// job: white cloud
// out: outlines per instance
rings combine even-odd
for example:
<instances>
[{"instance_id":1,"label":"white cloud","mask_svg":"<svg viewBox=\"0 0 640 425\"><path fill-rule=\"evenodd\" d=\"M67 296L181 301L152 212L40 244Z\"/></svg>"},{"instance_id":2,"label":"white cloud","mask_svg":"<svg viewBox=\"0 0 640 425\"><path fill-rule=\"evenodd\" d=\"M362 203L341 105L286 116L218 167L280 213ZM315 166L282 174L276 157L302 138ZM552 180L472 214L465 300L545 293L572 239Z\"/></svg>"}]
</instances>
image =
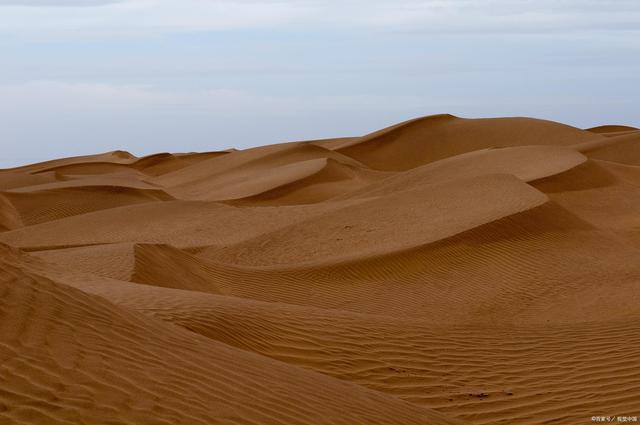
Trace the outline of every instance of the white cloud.
<instances>
[{"instance_id":1,"label":"white cloud","mask_svg":"<svg viewBox=\"0 0 640 425\"><path fill-rule=\"evenodd\" d=\"M98 6L120 2L121 0L0 0L0 6L10 6L33 7L85 7Z\"/></svg>"},{"instance_id":2,"label":"white cloud","mask_svg":"<svg viewBox=\"0 0 640 425\"><path fill-rule=\"evenodd\" d=\"M247 0L126 0L117 1L101 0L88 1L68 0L59 2L0 0L0 6L10 4L14 6L3 8L0 18L0 31L21 34L50 34L89 33L114 36L120 34L156 35L165 33L189 31L212 31L236 29L286 27L294 28L325 27L372 28L400 31L419 31L439 33L490 33L511 32L531 33L608 30L637 30L640 23L640 3L636 0L426 0L369 1L361 0L344 1L330 0L277 0L269 1ZM101 5L100 8L81 7L69 8L82 5Z\"/></svg>"},{"instance_id":3,"label":"white cloud","mask_svg":"<svg viewBox=\"0 0 640 425\"><path fill-rule=\"evenodd\" d=\"M55 35L70 36L88 34L95 34L104 36L141 35L155 35L176 32L270 27L286 22L294 21L300 13L299 7L288 3L248 2L196 0L173 1L169 0L123 0L118 2L105 3L100 8L90 7L61 7L51 4L36 7L37 5L3 7L0 16L0 33L10 33L18 35Z\"/></svg>"},{"instance_id":4,"label":"white cloud","mask_svg":"<svg viewBox=\"0 0 640 425\"><path fill-rule=\"evenodd\" d=\"M421 1L403 0L398 2L376 1L369 3L359 1L347 3L347 13L335 13L335 18L345 24L356 24L373 27L433 33L538 33L553 32L637 29L640 22L640 3L633 0L620 0L615 2L588 0L442 0Z\"/></svg>"}]
</instances>

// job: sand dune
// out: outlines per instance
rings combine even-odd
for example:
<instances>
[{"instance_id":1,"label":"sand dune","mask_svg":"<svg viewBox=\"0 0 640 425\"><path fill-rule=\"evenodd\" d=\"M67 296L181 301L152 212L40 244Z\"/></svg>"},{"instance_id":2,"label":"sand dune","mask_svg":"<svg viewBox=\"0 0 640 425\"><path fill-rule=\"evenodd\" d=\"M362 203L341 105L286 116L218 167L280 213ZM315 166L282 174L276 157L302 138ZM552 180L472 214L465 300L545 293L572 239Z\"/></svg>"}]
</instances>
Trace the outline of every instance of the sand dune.
<instances>
[{"instance_id":1,"label":"sand dune","mask_svg":"<svg viewBox=\"0 0 640 425\"><path fill-rule=\"evenodd\" d=\"M102 299L27 273L7 263L3 263L0 284L3 295L1 304L2 365L0 369L3 410L0 417L14 423L162 423L170 424L249 423L315 423L325 421L348 424L357 423L437 424L458 423L441 415L385 395L236 349L133 312L116 307Z\"/></svg>"},{"instance_id":2,"label":"sand dune","mask_svg":"<svg viewBox=\"0 0 640 425\"><path fill-rule=\"evenodd\" d=\"M612 231L617 235L626 237L640 247L640 222L637 212L637 204L640 200L640 167L595 160L590 161L566 173L540 180L534 184L539 189L548 194L550 198L586 221L604 230Z\"/></svg>"},{"instance_id":3,"label":"sand dune","mask_svg":"<svg viewBox=\"0 0 640 425\"><path fill-rule=\"evenodd\" d=\"M35 252L35 256L49 262L76 270L114 279L180 289L213 293L221 293L210 273L206 263L188 253L167 245L121 243L113 244L95 245Z\"/></svg>"},{"instance_id":4,"label":"sand dune","mask_svg":"<svg viewBox=\"0 0 640 425\"><path fill-rule=\"evenodd\" d=\"M18 229L0 234L0 242L5 242L11 245L30 250L133 241L147 243L171 244L180 247L198 247L216 245L221 247L241 241L343 206L361 202L361 200L352 200L336 203L320 203L309 206L303 205L286 206L281 208L239 208L215 202L187 201L172 201L149 203L142 203L102 210Z\"/></svg>"},{"instance_id":5,"label":"sand dune","mask_svg":"<svg viewBox=\"0 0 640 425\"><path fill-rule=\"evenodd\" d=\"M132 168L139 170L147 175L158 176L163 175L189 166L204 160L221 156L230 153L230 151L220 151L218 152L195 153L177 154L163 153L150 155L139 159L131 163Z\"/></svg>"},{"instance_id":6,"label":"sand dune","mask_svg":"<svg viewBox=\"0 0 640 425\"><path fill-rule=\"evenodd\" d=\"M436 115L409 121L372 133L361 138L329 146L334 150L356 159L375 169L386 170L404 170L452 156L485 148L530 145L568 145L597 139L603 136L553 122L526 118L474 119L464 119L448 115Z\"/></svg>"},{"instance_id":7,"label":"sand dune","mask_svg":"<svg viewBox=\"0 0 640 425\"><path fill-rule=\"evenodd\" d=\"M300 264L320 261L359 258L407 249L441 239L500 218L540 205L547 200L546 196L512 176L497 174L424 186L383 197L370 198L360 203L343 207L227 248L215 252L216 258L223 262L250 265Z\"/></svg>"},{"instance_id":8,"label":"sand dune","mask_svg":"<svg viewBox=\"0 0 640 425\"><path fill-rule=\"evenodd\" d=\"M622 125L601 125L603 126L598 126L587 129L588 131L600 134L616 133L632 131L640 130L634 127Z\"/></svg>"},{"instance_id":9,"label":"sand dune","mask_svg":"<svg viewBox=\"0 0 640 425\"><path fill-rule=\"evenodd\" d=\"M220 158L214 158L165 175L158 180L159 183L168 187L173 195L180 199L217 200L237 199L257 196L275 189L282 189L286 186L295 185L298 189L305 184L301 181L318 174L324 170L325 177L317 180L326 181L334 180L342 174L342 180L346 180L349 168L363 167L360 163L350 158L312 144L298 142L256 148L235 152ZM359 174L375 175L373 171L364 170ZM318 183L312 180L309 184ZM325 169L332 168L333 172Z\"/></svg>"},{"instance_id":10,"label":"sand dune","mask_svg":"<svg viewBox=\"0 0 640 425\"><path fill-rule=\"evenodd\" d=\"M604 140L599 143L595 143L578 145L581 151L591 158L604 160L626 164L640 166L640 130L621 135L617 135Z\"/></svg>"},{"instance_id":11,"label":"sand dune","mask_svg":"<svg viewBox=\"0 0 640 425\"><path fill-rule=\"evenodd\" d=\"M527 118L466 119L444 114L414 119L362 136L283 143L242 150L196 153L162 153L141 157L122 151L53 160L0 171L0 419L0 423L261 424L575 424L591 422L591 415L640 415L640 370L637 329L640 321L640 131L632 126L606 125L583 130L554 122Z\"/></svg>"},{"instance_id":12,"label":"sand dune","mask_svg":"<svg viewBox=\"0 0 640 425\"><path fill-rule=\"evenodd\" d=\"M584 422L584 410L595 409L633 412L637 402L636 388L640 380L640 370L634 360L637 356L637 320L600 325L536 327L532 326L522 328L469 326L438 328L421 323L385 317L306 308L284 304L255 302L227 297L206 297L190 292L159 292L155 288L131 286L101 294L117 303L152 315L218 341L365 386L422 406L434 408L479 424L538 423L542 421L569 424ZM621 338L633 345L632 349L610 350ZM606 388L606 396L594 400L577 395L603 392L603 383ZM605 384L612 371L621 378L614 383Z\"/></svg>"},{"instance_id":13,"label":"sand dune","mask_svg":"<svg viewBox=\"0 0 640 425\"><path fill-rule=\"evenodd\" d=\"M315 203L334 198L340 195L349 193L370 183L384 177L384 174L361 168L343 164L330 158L318 158L279 167L270 171L274 173L259 177L246 183L227 188L230 192L226 199L237 201L233 204L252 205L287 205Z\"/></svg>"},{"instance_id":14,"label":"sand dune","mask_svg":"<svg viewBox=\"0 0 640 425\"><path fill-rule=\"evenodd\" d=\"M548 204L531 210L509 216L441 240L413 248L349 261L263 267L217 267L212 278L230 294L272 302L281 301L289 303L357 312L419 318L435 323L547 323L565 323L634 315L639 296L635 283L640 276L638 252L628 243L599 231L557 205ZM205 251L201 254L216 260L216 254ZM610 295L612 286L620 290ZM342 295L336 299L336 291Z\"/></svg>"},{"instance_id":15,"label":"sand dune","mask_svg":"<svg viewBox=\"0 0 640 425\"><path fill-rule=\"evenodd\" d=\"M111 163L115 164L122 163L128 163L137 159L135 156L128 152L120 150L100 154L79 156L66 158L56 159L28 165L8 169L5 171L19 171L35 173L42 172L56 167L73 164L96 163Z\"/></svg>"},{"instance_id":16,"label":"sand dune","mask_svg":"<svg viewBox=\"0 0 640 425\"><path fill-rule=\"evenodd\" d=\"M116 171L124 171L128 169L134 169L142 171L150 175L159 175L185 167L206 159L223 155L231 151L179 154L161 153L139 158L128 152L120 150L100 154L81 156L52 160L5 170L0 170L0 173L14 173L18 172L36 174L34 175L55 171L65 174L81 174L85 173L100 174L105 174Z\"/></svg>"},{"instance_id":17,"label":"sand dune","mask_svg":"<svg viewBox=\"0 0 640 425\"><path fill-rule=\"evenodd\" d=\"M425 184L435 183L464 178L477 177L488 174L510 174L526 182L554 175L568 170L586 161L588 159L575 149L555 146L525 146L507 148L478 150L437 161L400 173L395 173L381 181L365 186L359 190L352 190L341 197L348 198L386 195L409 188L421 186Z\"/></svg>"},{"instance_id":18,"label":"sand dune","mask_svg":"<svg viewBox=\"0 0 640 425\"><path fill-rule=\"evenodd\" d=\"M330 158L316 158L275 167L253 173L244 174L242 179L230 181L224 180L217 186L209 188L206 195L206 200L231 201L235 204L252 205L274 205L303 204L320 202L363 186L376 179L381 174L370 170L363 169L340 163Z\"/></svg>"},{"instance_id":19,"label":"sand dune","mask_svg":"<svg viewBox=\"0 0 640 425\"><path fill-rule=\"evenodd\" d=\"M43 173L41 174L33 174L25 172L4 172L0 171L0 190L9 190L29 186L54 182L56 181L56 179Z\"/></svg>"},{"instance_id":20,"label":"sand dune","mask_svg":"<svg viewBox=\"0 0 640 425\"><path fill-rule=\"evenodd\" d=\"M165 246L153 248L156 252L171 253L173 260L166 266L162 255L148 255L142 263L131 246L108 245L35 252L39 257L69 267L103 276L183 289L194 280L211 283L216 289L205 286L203 290L271 302L280 302L371 314L410 317L437 324L471 324L481 321L494 324L567 323L632 317L640 295L635 288L635 280L640 276L639 255L628 243L608 236L555 204L545 205L495 221L444 239L407 250L389 251L381 255L344 260L257 267L222 263L204 249L197 257ZM141 274L158 274L155 279L134 280L134 267ZM171 285L169 277L183 276ZM605 296L615 286L620 290Z\"/></svg>"},{"instance_id":21,"label":"sand dune","mask_svg":"<svg viewBox=\"0 0 640 425\"><path fill-rule=\"evenodd\" d=\"M100 210L133 204L170 200L173 198L162 190L154 189L141 189L122 186L105 185L107 186L77 186L61 189L48 189L33 191L6 191L1 194L13 205L25 225L31 225Z\"/></svg>"},{"instance_id":22,"label":"sand dune","mask_svg":"<svg viewBox=\"0 0 640 425\"><path fill-rule=\"evenodd\" d=\"M539 423L541 417L544 421L569 424L581 422L586 409L613 409L632 412L637 396L633 391L640 379L636 361L636 348L611 350L621 338L632 347L637 346L637 317L628 321L611 321L581 325L494 326L489 329L481 324L435 327L420 321L303 307L279 303L265 303L245 299L112 281L105 282L85 276L73 277L50 266L47 271L75 287L105 298L114 303L183 327L211 339L383 392L421 406L432 408L478 423ZM620 378L607 386L606 396L595 400L579 395L599 392L612 372ZM26 268L38 269L25 258L14 259Z\"/></svg>"},{"instance_id":23,"label":"sand dune","mask_svg":"<svg viewBox=\"0 0 640 425\"><path fill-rule=\"evenodd\" d=\"M21 218L19 213L9 199L8 199L0 193L0 232L19 228L23 226L23 222Z\"/></svg>"}]
</instances>

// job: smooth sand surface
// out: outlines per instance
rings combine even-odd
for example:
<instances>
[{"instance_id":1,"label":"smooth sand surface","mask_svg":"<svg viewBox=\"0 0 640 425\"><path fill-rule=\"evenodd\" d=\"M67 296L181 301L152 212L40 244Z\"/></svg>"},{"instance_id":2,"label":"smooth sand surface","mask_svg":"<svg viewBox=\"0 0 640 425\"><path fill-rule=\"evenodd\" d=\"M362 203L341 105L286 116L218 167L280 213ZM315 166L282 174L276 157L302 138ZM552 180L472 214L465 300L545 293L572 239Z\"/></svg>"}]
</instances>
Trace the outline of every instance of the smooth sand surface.
<instances>
[{"instance_id":1,"label":"smooth sand surface","mask_svg":"<svg viewBox=\"0 0 640 425\"><path fill-rule=\"evenodd\" d=\"M549 121L526 118L464 119L445 114L411 120L363 136L284 143L241 150L179 154L161 153L139 158L125 151L60 159L0 171L0 424L581 424L598 415L640 417L640 130L622 125L607 125L584 130Z\"/></svg>"}]
</instances>

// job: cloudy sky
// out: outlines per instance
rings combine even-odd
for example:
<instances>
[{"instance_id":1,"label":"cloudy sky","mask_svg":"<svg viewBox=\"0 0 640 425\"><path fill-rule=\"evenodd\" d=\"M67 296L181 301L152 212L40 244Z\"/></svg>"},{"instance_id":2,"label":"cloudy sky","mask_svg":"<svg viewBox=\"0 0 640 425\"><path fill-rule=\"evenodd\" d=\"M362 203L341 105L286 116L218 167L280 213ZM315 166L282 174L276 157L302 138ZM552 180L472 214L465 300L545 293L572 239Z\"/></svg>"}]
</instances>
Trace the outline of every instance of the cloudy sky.
<instances>
[{"instance_id":1,"label":"cloudy sky","mask_svg":"<svg viewBox=\"0 0 640 425\"><path fill-rule=\"evenodd\" d=\"M252 146L283 141L362 134L411 117L445 112L464 117L527 116L551 119L582 127L616 122L640 127L640 0L280 0L0 0L0 168L55 157L124 149L139 155L162 151L193 151Z\"/></svg>"}]
</instances>

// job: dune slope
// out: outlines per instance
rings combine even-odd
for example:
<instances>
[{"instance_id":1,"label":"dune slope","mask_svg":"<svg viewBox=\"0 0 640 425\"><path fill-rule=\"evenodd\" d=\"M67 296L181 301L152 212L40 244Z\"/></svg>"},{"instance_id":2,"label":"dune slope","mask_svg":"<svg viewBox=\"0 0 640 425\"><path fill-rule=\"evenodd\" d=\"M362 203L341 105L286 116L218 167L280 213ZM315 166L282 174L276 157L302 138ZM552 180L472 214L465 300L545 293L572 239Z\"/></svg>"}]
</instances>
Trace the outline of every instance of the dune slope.
<instances>
[{"instance_id":1,"label":"dune slope","mask_svg":"<svg viewBox=\"0 0 640 425\"><path fill-rule=\"evenodd\" d=\"M531 145L568 145L600 139L601 135L548 121L525 118L465 119L447 115L435 115L412 120L389 127L359 138L330 146L336 151L353 158L375 169L386 170L404 170L438 160L483 148Z\"/></svg>"},{"instance_id":2,"label":"dune slope","mask_svg":"<svg viewBox=\"0 0 640 425\"><path fill-rule=\"evenodd\" d=\"M0 417L13 423L132 423L200 424L221 423L301 423L354 423L443 424L459 422L388 396L236 349L121 308L77 290L28 273L3 261L0 277L1 302L0 306L1 376L0 385L3 408Z\"/></svg>"},{"instance_id":3,"label":"dune slope","mask_svg":"<svg viewBox=\"0 0 640 425\"><path fill-rule=\"evenodd\" d=\"M422 321L296 306L280 303L267 303L238 298L93 278L89 275L73 275L66 270L56 271L56 266L43 264L15 252L12 260L26 269L51 274L51 278L104 298L122 307L144 313L229 345L261 354L395 396L420 406L432 408L475 423L526 424L545 422L569 424L582 422L586 409L614 409L621 412L632 412L638 395L639 369L635 366L638 314L626 321L614 320L573 325L484 326L478 323L452 326L434 326ZM619 349L608 349L622 339L629 344ZM604 394L595 401L589 397L594 393ZM603 380L614 381L603 386Z\"/></svg>"},{"instance_id":4,"label":"dune slope","mask_svg":"<svg viewBox=\"0 0 640 425\"><path fill-rule=\"evenodd\" d=\"M576 326L530 326L517 328L500 326L488 330L481 326L433 327L417 321L402 321L395 318L304 308L283 304L265 303L215 296L206 297L190 292L158 293L157 288L133 286L101 293L120 304L133 308L219 341L387 393L419 405L435 409L480 424L529 424L543 422L573 424L585 421L584 412L591 409L633 413L640 390L640 370L634 360L638 355L637 320ZM621 338L629 344L627 349L611 349ZM594 401L589 394L605 393Z\"/></svg>"}]
</instances>

